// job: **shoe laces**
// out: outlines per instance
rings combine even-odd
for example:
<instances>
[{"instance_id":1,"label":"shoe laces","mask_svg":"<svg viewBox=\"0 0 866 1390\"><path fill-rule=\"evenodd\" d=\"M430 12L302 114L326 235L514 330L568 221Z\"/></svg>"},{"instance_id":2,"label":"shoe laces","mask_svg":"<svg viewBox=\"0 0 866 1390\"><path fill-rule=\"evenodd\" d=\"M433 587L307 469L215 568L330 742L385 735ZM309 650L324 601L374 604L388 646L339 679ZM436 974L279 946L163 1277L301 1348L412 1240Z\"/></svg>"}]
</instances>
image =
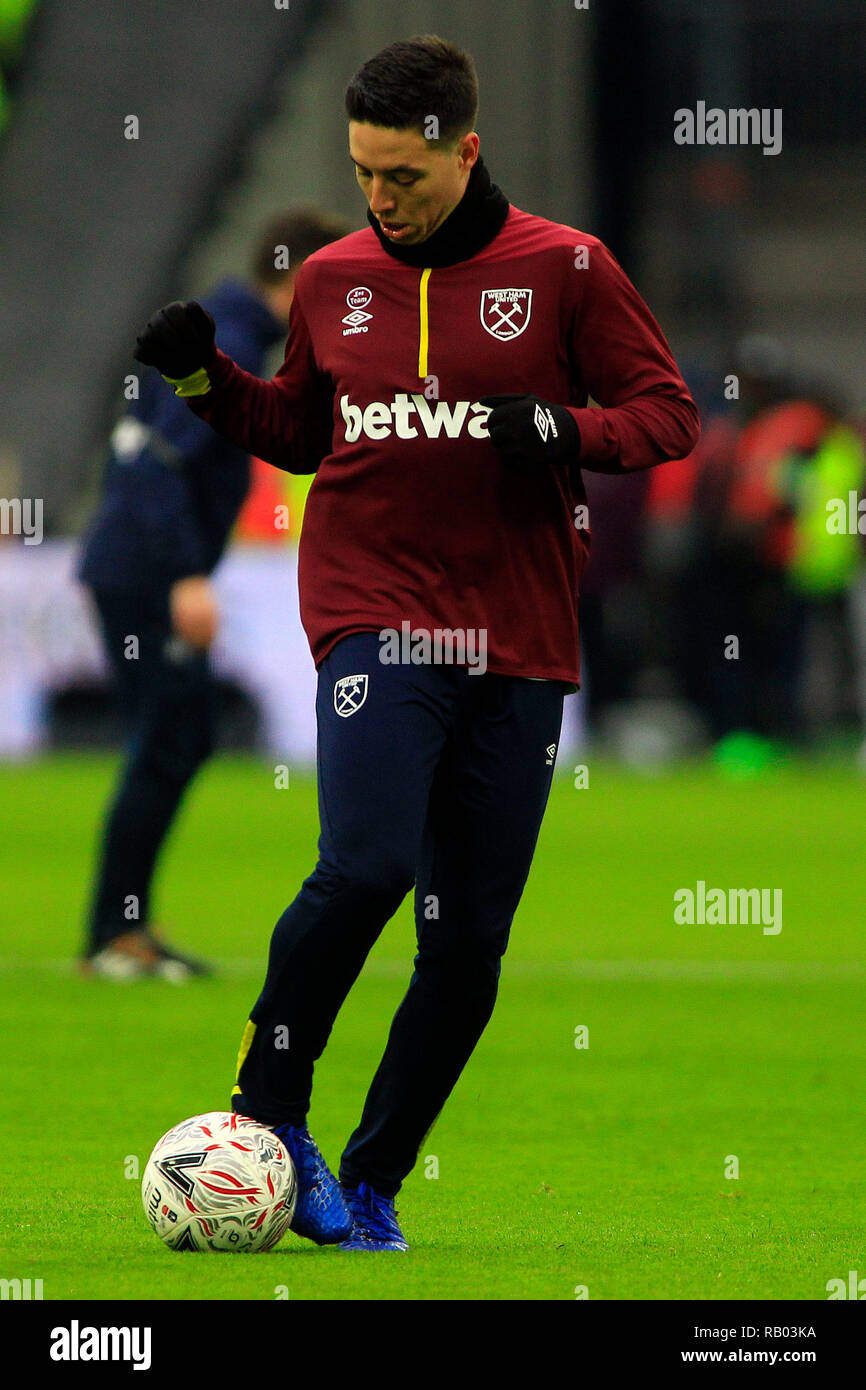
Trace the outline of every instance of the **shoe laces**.
<instances>
[{"instance_id":1,"label":"shoe laces","mask_svg":"<svg viewBox=\"0 0 866 1390\"><path fill-rule=\"evenodd\" d=\"M359 1223L367 1233L380 1238L387 1238L399 1233L396 1219L397 1213L393 1199L378 1193L366 1182L361 1182L356 1190L363 1209Z\"/></svg>"},{"instance_id":2,"label":"shoe laces","mask_svg":"<svg viewBox=\"0 0 866 1390\"><path fill-rule=\"evenodd\" d=\"M288 1132L292 1137L296 1166L301 1169L303 1177L311 1182L320 1181L324 1175L324 1160L312 1136L306 1127L289 1127Z\"/></svg>"}]
</instances>

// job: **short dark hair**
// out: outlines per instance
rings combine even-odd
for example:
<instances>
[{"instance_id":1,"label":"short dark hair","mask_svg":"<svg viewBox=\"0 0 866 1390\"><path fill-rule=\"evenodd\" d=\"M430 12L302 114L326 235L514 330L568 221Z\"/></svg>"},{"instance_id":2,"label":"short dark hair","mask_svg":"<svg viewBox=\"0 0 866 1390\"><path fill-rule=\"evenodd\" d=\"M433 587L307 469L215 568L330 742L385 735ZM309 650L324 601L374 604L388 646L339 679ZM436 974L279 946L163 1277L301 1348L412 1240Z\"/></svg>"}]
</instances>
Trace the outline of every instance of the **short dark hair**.
<instances>
[{"instance_id":1,"label":"short dark hair","mask_svg":"<svg viewBox=\"0 0 866 1390\"><path fill-rule=\"evenodd\" d=\"M479 98L477 73L471 55L435 35L424 35L389 45L362 65L350 82L344 97L349 120L397 129L414 129L424 131L429 117L436 116L438 123L438 138L433 143L449 143L470 131L476 122Z\"/></svg>"},{"instance_id":2,"label":"short dark hair","mask_svg":"<svg viewBox=\"0 0 866 1390\"><path fill-rule=\"evenodd\" d=\"M349 234L351 227L343 218L323 211L311 205L300 205L272 216L257 237L250 263L250 270L255 282L264 285L278 284L288 272L296 270L304 259L325 246ZM288 253L288 267L278 264L277 251L286 246Z\"/></svg>"}]
</instances>

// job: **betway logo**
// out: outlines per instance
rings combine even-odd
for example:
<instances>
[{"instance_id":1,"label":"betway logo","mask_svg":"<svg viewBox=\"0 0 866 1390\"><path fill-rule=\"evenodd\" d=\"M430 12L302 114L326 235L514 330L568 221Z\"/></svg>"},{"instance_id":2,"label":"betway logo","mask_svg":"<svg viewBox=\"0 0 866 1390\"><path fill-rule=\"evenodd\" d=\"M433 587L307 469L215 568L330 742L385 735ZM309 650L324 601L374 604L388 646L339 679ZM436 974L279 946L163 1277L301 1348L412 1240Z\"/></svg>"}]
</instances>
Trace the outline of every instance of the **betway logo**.
<instances>
[{"instance_id":1,"label":"betway logo","mask_svg":"<svg viewBox=\"0 0 866 1390\"><path fill-rule=\"evenodd\" d=\"M394 434L401 439L414 439L423 433L429 438L445 437L455 439L461 435L465 426L472 437L480 439L489 438L486 422L491 409L476 402L460 401L452 404L437 400L434 409L424 395L419 393L398 393L391 403L372 402L363 409L350 403L348 395L340 397L340 407L346 427L346 443L354 443L363 435L374 440L386 439Z\"/></svg>"}]
</instances>

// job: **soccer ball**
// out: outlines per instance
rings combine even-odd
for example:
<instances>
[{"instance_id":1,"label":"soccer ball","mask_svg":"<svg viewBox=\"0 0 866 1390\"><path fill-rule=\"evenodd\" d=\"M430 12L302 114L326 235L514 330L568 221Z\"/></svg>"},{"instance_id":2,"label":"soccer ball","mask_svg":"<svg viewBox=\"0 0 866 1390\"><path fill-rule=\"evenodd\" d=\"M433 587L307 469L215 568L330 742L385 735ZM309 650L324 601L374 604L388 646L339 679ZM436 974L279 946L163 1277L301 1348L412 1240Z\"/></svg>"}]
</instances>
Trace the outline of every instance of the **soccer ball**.
<instances>
[{"instance_id":1,"label":"soccer ball","mask_svg":"<svg viewBox=\"0 0 866 1390\"><path fill-rule=\"evenodd\" d=\"M229 1112L211 1112L179 1122L158 1141L149 1159L142 1181L142 1200L147 1217L155 1233L173 1250L259 1252L272 1248L285 1233L292 1218L297 1196L297 1179L291 1157L274 1132L250 1118Z\"/></svg>"}]
</instances>

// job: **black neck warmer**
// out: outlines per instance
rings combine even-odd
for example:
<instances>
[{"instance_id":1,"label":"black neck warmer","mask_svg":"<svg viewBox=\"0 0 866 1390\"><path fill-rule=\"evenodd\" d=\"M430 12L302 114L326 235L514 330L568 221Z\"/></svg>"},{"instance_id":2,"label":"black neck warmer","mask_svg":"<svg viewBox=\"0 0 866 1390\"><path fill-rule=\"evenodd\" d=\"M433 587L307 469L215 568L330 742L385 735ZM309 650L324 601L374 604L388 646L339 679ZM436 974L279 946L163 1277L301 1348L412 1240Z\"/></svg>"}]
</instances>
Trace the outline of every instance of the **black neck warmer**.
<instances>
[{"instance_id":1,"label":"black neck warmer","mask_svg":"<svg viewBox=\"0 0 866 1390\"><path fill-rule=\"evenodd\" d=\"M443 268L468 259L476 254L494 238L502 228L510 207L508 200L492 181L480 155L472 170L462 199L436 231L422 243L404 246L390 241L382 230L376 217L368 210L368 220L385 251L396 260L421 268Z\"/></svg>"}]
</instances>

